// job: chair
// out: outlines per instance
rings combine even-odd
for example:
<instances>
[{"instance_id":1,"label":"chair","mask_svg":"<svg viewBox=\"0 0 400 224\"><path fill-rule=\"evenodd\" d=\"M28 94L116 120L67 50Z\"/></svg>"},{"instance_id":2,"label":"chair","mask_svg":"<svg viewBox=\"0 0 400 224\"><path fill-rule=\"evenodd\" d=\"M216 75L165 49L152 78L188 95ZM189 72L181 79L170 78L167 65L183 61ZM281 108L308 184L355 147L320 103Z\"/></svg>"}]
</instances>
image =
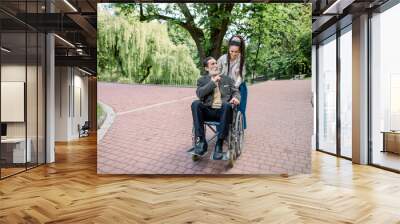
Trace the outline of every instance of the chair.
<instances>
[{"instance_id":1,"label":"chair","mask_svg":"<svg viewBox=\"0 0 400 224\"><path fill-rule=\"evenodd\" d=\"M78 125L78 128L79 138L83 137L87 137L89 134L90 124L89 126L89 121L85 121L85 122L81 127L79 123Z\"/></svg>"}]
</instances>

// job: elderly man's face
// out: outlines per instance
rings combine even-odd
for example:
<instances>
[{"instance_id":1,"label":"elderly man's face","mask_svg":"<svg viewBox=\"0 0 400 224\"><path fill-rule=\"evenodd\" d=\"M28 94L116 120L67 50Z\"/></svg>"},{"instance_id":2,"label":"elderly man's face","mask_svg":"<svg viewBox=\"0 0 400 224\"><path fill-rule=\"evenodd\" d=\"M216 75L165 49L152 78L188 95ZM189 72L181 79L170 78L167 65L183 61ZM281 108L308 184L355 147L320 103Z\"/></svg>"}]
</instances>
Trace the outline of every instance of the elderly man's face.
<instances>
[{"instance_id":1,"label":"elderly man's face","mask_svg":"<svg viewBox=\"0 0 400 224\"><path fill-rule=\"evenodd\" d=\"M213 73L217 71L218 71L218 66L216 60L212 58L213 59L208 60L208 66L204 69L207 71L211 73Z\"/></svg>"}]
</instances>

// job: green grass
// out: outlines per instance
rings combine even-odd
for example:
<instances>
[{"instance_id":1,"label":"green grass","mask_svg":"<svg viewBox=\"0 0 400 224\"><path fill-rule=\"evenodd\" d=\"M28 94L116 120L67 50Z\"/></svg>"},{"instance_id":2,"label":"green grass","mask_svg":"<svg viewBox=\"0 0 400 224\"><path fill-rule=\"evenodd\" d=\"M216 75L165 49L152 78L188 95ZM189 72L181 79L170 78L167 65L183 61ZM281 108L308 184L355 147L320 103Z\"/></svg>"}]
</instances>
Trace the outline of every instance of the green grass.
<instances>
[{"instance_id":1,"label":"green grass","mask_svg":"<svg viewBox=\"0 0 400 224\"><path fill-rule=\"evenodd\" d=\"M105 114L105 112L102 107L98 104L97 105L97 119L98 129L100 129L103 122L103 118Z\"/></svg>"},{"instance_id":2,"label":"green grass","mask_svg":"<svg viewBox=\"0 0 400 224\"><path fill-rule=\"evenodd\" d=\"M102 117L105 113L102 108L98 103L97 106L97 116L98 118Z\"/></svg>"}]
</instances>

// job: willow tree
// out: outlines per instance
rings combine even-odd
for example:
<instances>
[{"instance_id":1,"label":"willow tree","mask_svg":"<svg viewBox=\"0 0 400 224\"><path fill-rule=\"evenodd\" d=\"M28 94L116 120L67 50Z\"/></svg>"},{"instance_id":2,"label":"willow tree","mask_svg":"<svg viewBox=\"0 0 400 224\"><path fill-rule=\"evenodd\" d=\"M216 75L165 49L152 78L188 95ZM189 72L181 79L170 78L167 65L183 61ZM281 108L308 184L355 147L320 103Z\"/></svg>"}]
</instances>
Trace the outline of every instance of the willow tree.
<instances>
[{"instance_id":1,"label":"willow tree","mask_svg":"<svg viewBox=\"0 0 400 224\"><path fill-rule=\"evenodd\" d=\"M115 5L122 10L120 11L128 15L140 16L139 17L141 21L148 21L157 20L166 21L181 27L186 30L194 41L196 45L199 57L201 61L207 56L212 56L215 58L219 58L221 54L221 49L224 37L233 18L232 13L235 4L233 3L196 4L182 3L166 4L144 4L140 3L122 4L123 3Z\"/></svg>"},{"instance_id":2,"label":"willow tree","mask_svg":"<svg viewBox=\"0 0 400 224\"><path fill-rule=\"evenodd\" d=\"M161 24L157 21L145 22L141 22L133 18L128 18L123 15L110 15L103 12L99 12L98 21L99 30L97 39L98 45L98 65L100 72L99 79L107 81L132 82L139 83L161 83L170 84L174 83L187 84L193 84L199 76L199 71L194 63L189 51L187 47L183 45L175 45L169 38L166 24Z\"/></svg>"}]
</instances>

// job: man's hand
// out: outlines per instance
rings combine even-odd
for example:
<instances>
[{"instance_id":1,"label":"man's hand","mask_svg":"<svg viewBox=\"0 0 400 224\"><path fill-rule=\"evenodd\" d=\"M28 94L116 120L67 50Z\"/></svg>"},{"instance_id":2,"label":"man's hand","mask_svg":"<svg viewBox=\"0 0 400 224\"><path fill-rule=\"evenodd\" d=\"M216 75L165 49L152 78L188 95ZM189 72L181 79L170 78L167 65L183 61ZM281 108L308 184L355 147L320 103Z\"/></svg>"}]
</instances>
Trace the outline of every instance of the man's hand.
<instances>
[{"instance_id":1,"label":"man's hand","mask_svg":"<svg viewBox=\"0 0 400 224\"><path fill-rule=\"evenodd\" d=\"M239 105L240 101L236 98L235 97L231 99L229 103L236 105Z\"/></svg>"},{"instance_id":2,"label":"man's hand","mask_svg":"<svg viewBox=\"0 0 400 224\"><path fill-rule=\"evenodd\" d=\"M219 75L215 75L211 77L211 80L214 82L219 82L221 78L221 76Z\"/></svg>"}]
</instances>

